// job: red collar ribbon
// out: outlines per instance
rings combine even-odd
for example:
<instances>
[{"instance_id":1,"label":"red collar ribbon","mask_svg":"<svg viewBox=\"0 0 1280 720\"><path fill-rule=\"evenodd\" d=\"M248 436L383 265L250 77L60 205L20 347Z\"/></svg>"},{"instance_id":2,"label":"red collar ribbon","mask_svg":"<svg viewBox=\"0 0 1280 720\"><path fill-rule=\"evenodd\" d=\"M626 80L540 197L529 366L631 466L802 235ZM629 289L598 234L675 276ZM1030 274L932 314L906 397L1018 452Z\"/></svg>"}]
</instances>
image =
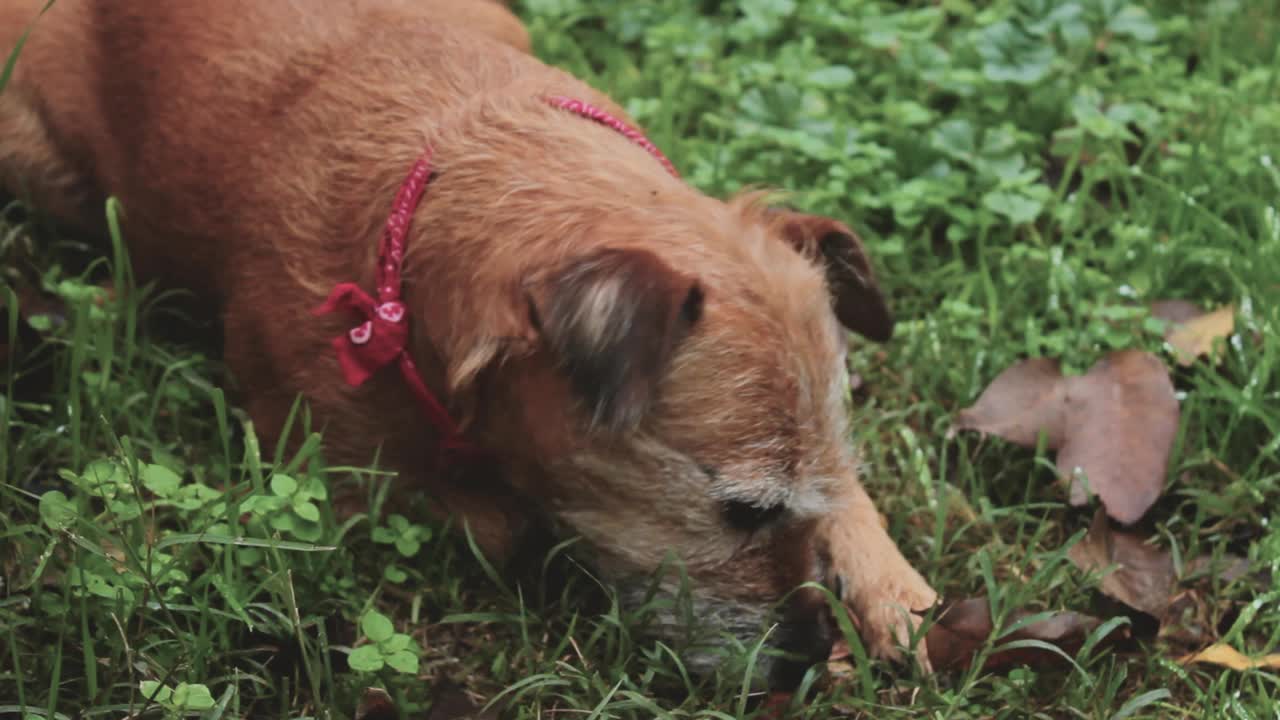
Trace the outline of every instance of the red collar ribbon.
<instances>
[{"instance_id":1,"label":"red collar ribbon","mask_svg":"<svg viewBox=\"0 0 1280 720\"><path fill-rule=\"evenodd\" d=\"M384 366L395 363L424 413L442 436L442 450L474 452L476 448L466 439L442 402L426 386L407 349L408 334L407 309L401 299L401 274L407 236L413 215L431 178L431 149L427 148L416 162L397 193L380 241L377 274L377 300L353 283L341 283L334 288L325 303L313 311L317 316L343 310L363 318L363 322L331 341L347 384L358 387ZM674 177L680 177L671 162L638 130L605 111L581 101L559 96L546 99L549 104L611 128L648 152Z\"/></svg>"}]
</instances>

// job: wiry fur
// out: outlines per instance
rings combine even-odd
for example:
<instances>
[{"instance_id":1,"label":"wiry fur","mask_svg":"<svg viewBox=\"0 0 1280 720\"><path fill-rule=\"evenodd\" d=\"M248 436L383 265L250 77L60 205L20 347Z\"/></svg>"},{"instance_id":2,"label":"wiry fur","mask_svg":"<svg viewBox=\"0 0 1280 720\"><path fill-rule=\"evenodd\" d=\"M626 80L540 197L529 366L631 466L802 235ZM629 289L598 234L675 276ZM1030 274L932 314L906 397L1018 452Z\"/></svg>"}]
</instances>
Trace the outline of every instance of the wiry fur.
<instances>
[{"instance_id":1,"label":"wiry fur","mask_svg":"<svg viewBox=\"0 0 1280 720\"><path fill-rule=\"evenodd\" d=\"M270 441L299 392L330 428L328 453L336 461L367 462L374 453L464 519L489 551L504 554L532 521L584 536L588 555L613 578L644 576L671 550L685 562L702 613L757 619L799 583L840 577L874 654L888 655L905 627L900 609L928 607L935 594L894 548L856 476L841 388L845 339L831 306L849 328L883 337L891 325L857 237L831 219L767 210L752 198L726 203L698 194L617 133L545 104L545 94L574 96L624 116L607 97L527 55L527 35L507 10L486 0L353 0L316 6L304 0L192 0L175 4L130 0L80 0L56 3L35 30L0 106L0 182L69 220L96 228L106 194L118 195L126 211L126 232L139 275L197 290L224 319L227 359L248 410ZM309 315L333 284L349 280L372 287L377 240L392 197L408 169L426 146L434 149L435 177L414 216L403 292L411 313L413 353L427 383L447 397L471 438L497 456L499 468L461 478L433 475L431 433L393 371L356 390L343 385L329 343L351 320ZM786 508L772 525L745 534L724 522L723 500ZM0 0L0 52L11 47L44 0ZM857 273L824 263L831 242ZM819 627L822 607L803 603L807 626ZM539 295L539 281L572 279ZM635 262L588 266L603 256ZM686 304L697 287L697 313Z\"/></svg>"}]
</instances>

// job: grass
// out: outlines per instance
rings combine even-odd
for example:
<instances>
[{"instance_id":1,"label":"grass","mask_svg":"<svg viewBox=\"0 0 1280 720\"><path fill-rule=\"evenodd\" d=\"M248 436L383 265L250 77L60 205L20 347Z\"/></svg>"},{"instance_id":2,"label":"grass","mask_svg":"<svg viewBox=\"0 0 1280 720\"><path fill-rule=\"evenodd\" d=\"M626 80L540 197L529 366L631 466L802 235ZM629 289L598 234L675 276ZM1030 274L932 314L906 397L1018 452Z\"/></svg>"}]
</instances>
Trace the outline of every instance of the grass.
<instances>
[{"instance_id":1,"label":"grass","mask_svg":"<svg viewBox=\"0 0 1280 720\"><path fill-rule=\"evenodd\" d=\"M1078 373L1108 350L1139 345L1172 356L1139 322L1142 302L1169 297L1238 307L1237 334L1217 368L1204 362L1175 374L1183 415L1166 493L1143 528L1182 557L1231 551L1274 573L1280 558L1280 214L1280 13L1275 1L1171 0L1144 10L1123 0L879 2L848 0L610 3L581 0L529 0L520 6L542 56L621 98L694 185L720 196L754 184L787 187L802 207L848 219L866 235L902 324L891 345L856 349L852 368L862 377L856 439L866 455L868 484L905 552L947 597L989 594L997 613L1072 609L1112 618L1118 613L1064 557L1064 546L1089 526L1088 510L1071 509L1044 456L997 441L947 433L952 418L1003 368L1025 356L1052 355ZM644 617L624 612L571 561L531 562L520 584L476 558L464 536L421 524L422 510L385 507L390 477L374 469L330 467L300 405L291 426L303 449L259 448L249 419L222 392L216 345L182 318L180 298L100 289L132 287L122 238L106 249L59 236L35 210L9 203L0 219L8 348L0 446L0 716L350 717L362 687L387 686L407 717L419 717L454 685L503 701L506 717L736 717L753 712L737 663L712 678L688 678L666 648L633 631ZM876 664L815 683L814 697L789 709L790 717L1273 717L1280 695L1277 673L1178 665L1179 645L1138 616L1121 616L1135 639L1116 647L1090 646L1059 667L921 675ZM1213 584L1201 597L1223 640L1249 653L1274 652L1280 637L1280 584L1267 580ZM339 523L334 505L347 498L367 509Z\"/></svg>"}]
</instances>

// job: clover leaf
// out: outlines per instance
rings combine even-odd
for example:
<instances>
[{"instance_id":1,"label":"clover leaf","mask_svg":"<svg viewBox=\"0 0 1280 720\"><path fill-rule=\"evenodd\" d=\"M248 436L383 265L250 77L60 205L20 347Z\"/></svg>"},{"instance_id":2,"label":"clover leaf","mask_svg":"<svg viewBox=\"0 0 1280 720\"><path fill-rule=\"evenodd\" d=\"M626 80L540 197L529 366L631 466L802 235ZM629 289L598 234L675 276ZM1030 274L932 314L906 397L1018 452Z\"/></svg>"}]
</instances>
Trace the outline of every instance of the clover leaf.
<instances>
[{"instance_id":1,"label":"clover leaf","mask_svg":"<svg viewBox=\"0 0 1280 720\"><path fill-rule=\"evenodd\" d=\"M216 701L207 685L195 683L180 683L175 687L171 688L156 681L140 681L139 688L144 697L164 708L172 718L178 716L187 711L199 711L210 710L216 706Z\"/></svg>"},{"instance_id":2,"label":"clover leaf","mask_svg":"<svg viewBox=\"0 0 1280 720\"><path fill-rule=\"evenodd\" d=\"M170 497L177 493L182 483L181 477L174 471L161 465L153 464L147 464L142 467L141 474L141 480L144 487L159 497L166 498Z\"/></svg>"},{"instance_id":3,"label":"clover leaf","mask_svg":"<svg viewBox=\"0 0 1280 720\"><path fill-rule=\"evenodd\" d=\"M39 513L44 524L52 530L64 530L70 528L75 522L78 512L74 504L70 502L66 495L60 491L52 490L41 495L39 502Z\"/></svg>"},{"instance_id":4,"label":"clover leaf","mask_svg":"<svg viewBox=\"0 0 1280 720\"><path fill-rule=\"evenodd\" d=\"M371 534L372 539L376 542L382 544L393 544L401 555L405 557L414 557L419 551L422 544L431 538L431 530L424 526L412 524L407 518L398 514L393 514L387 518L387 526L374 528Z\"/></svg>"},{"instance_id":5,"label":"clover leaf","mask_svg":"<svg viewBox=\"0 0 1280 720\"><path fill-rule=\"evenodd\" d=\"M1035 84L1047 77L1057 53L1053 46L1030 35L1011 22L1002 20L994 23L975 33L974 43L983 61L983 73L989 80L1024 85Z\"/></svg>"},{"instance_id":6,"label":"clover leaf","mask_svg":"<svg viewBox=\"0 0 1280 720\"><path fill-rule=\"evenodd\" d=\"M140 683L140 691L147 700L163 705L169 702L172 697L173 689L156 681L147 680Z\"/></svg>"},{"instance_id":7,"label":"clover leaf","mask_svg":"<svg viewBox=\"0 0 1280 720\"><path fill-rule=\"evenodd\" d=\"M270 487L273 494L279 497L288 497L293 495L298 489L298 484L291 476L279 473L272 475L270 482Z\"/></svg>"},{"instance_id":8,"label":"clover leaf","mask_svg":"<svg viewBox=\"0 0 1280 720\"><path fill-rule=\"evenodd\" d=\"M377 611L369 610L360 620L361 630L369 643L354 649L348 657L348 664L354 670L360 672L376 672L386 667L405 674L417 674L419 667L419 661L416 644L409 635L395 632L394 626L390 619Z\"/></svg>"},{"instance_id":9,"label":"clover leaf","mask_svg":"<svg viewBox=\"0 0 1280 720\"><path fill-rule=\"evenodd\" d=\"M406 650L393 653L384 657L386 664L401 673L408 674L416 674L419 669L419 659L417 655Z\"/></svg>"},{"instance_id":10,"label":"clover leaf","mask_svg":"<svg viewBox=\"0 0 1280 720\"><path fill-rule=\"evenodd\" d=\"M394 626L389 618L375 611L368 611L361 620L361 628L364 633L372 642L379 643L387 640L394 636Z\"/></svg>"},{"instance_id":11,"label":"clover leaf","mask_svg":"<svg viewBox=\"0 0 1280 720\"><path fill-rule=\"evenodd\" d=\"M1150 42L1156 39L1158 32L1147 10L1137 5L1127 5L1109 19L1106 26L1108 31L1119 36L1128 36L1141 42Z\"/></svg>"},{"instance_id":12,"label":"clover leaf","mask_svg":"<svg viewBox=\"0 0 1280 720\"><path fill-rule=\"evenodd\" d=\"M215 706L216 702L207 686L202 684L196 684L180 683L174 690L172 696L172 703L175 709L188 710L209 710Z\"/></svg>"},{"instance_id":13,"label":"clover leaf","mask_svg":"<svg viewBox=\"0 0 1280 720\"><path fill-rule=\"evenodd\" d=\"M354 649L348 657L348 663L352 670L359 672L375 672L382 669L385 663L382 653L376 645L367 645Z\"/></svg>"},{"instance_id":14,"label":"clover leaf","mask_svg":"<svg viewBox=\"0 0 1280 720\"><path fill-rule=\"evenodd\" d=\"M303 484L286 473L274 473L269 482L270 494L261 494L248 497L241 504L241 510L266 521L271 528L282 533L288 533L300 540L311 542L319 541L324 534L321 522L321 511L315 500L327 499L327 490L323 482L316 478L310 478Z\"/></svg>"}]
</instances>

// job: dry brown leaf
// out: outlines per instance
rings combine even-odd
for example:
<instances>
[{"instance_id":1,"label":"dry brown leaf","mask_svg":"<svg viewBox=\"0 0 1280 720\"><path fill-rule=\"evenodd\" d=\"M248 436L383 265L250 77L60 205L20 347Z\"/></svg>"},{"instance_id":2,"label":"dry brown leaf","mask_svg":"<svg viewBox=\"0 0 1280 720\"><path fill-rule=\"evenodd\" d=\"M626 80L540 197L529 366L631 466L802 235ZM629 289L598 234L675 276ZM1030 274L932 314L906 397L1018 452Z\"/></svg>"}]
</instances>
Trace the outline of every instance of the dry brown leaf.
<instances>
[{"instance_id":1,"label":"dry brown leaf","mask_svg":"<svg viewBox=\"0 0 1280 720\"><path fill-rule=\"evenodd\" d=\"M1109 353L1083 376L1064 378L1056 361L1040 358L1023 361L1002 372L971 407L958 413L956 427L994 435L1024 446L1035 447L1040 433L1045 432L1048 449L1056 449L1059 474L1071 480L1070 503L1080 506L1088 501L1088 492L1081 476L1088 479L1088 488L1098 495L1110 516L1128 525L1139 520L1163 490L1169 455L1178 426L1180 411L1168 373L1160 359L1149 353L1131 350Z\"/></svg>"},{"instance_id":2,"label":"dry brown leaf","mask_svg":"<svg viewBox=\"0 0 1280 720\"><path fill-rule=\"evenodd\" d=\"M1199 556L1187 562L1185 566L1185 576L1193 576L1203 574L1212 574L1219 582L1228 583L1241 578L1248 574L1251 568L1248 559L1233 555L1225 555L1219 560L1225 565L1220 568L1214 566L1218 560L1212 556Z\"/></svg>"},{"instance_id":3,"label":"dry brown leaf","mask_svg":"<svg viewBox=\"0 0 1280 720\"><path fill-rule=\"evenodd\" d=\"M926 640L931 664L939 671L967 666L985 644L993 629L989 603L984 596L956 602L940 612L936 622L927 632ZM997 647L1016 640L1032 639L1042 641L1060 649L1069 656L1074 654L1093 630L1101 624L1099 619L1068 611L1029 625L999 639ZM1018 648L991 653L982 666L987 670L1018 665L1038 667L1060 666L1066 662L1061 655L1042 648ZM1016 613L1009 621L1014 622L1030 613Z\"/></svg>"},{"instance_id":4,"label":"dry brown leaf","mask_svg":"<svg viewBox=\"0 0 1280 720\"><path fill-rule=\"evenodd\" d=\"M1113 530L1105 513L1099 510L1085 538L1070 548L1068 555L1071 561L1083 571L1103 573L1099 583L1099 590L1108 596L1128 606L1158 618L1163 616L1169 605L1176 580L1172 556L1166 551L1145 542L1137 535Z\"/></svg>"},{"instance_id":5,"label":"dry brown leaf","mask_svg":"<svg viewBox=\"0 0 1280 720\"><path fill-rule=\"evenodd\" d=\"M983 392L974 405L959 412L955 427L997 436L1023 446L1036 447L1040 432L1046 433L1048 447L1053 450L1060 446L1066 429L1065 404L1066 386L1057 361L1046 358L1032 358L1018 363L1001 372Z\"/></svg>"},{"instance_id":6,"label":"dry brown leaf","mask_svg":"<svg viewBox=\"0 0 1280 720\"><path fill-rule=\"evenodd\" d=\"M1213 354L1215 341L1229 337L1234 331L1234 320L1235 310L1233 306L1228 305L1211 312L1202 314L1185 320L1174 320L1165 335L1165 340L1174 348L1178 363L1188 367L1199 357Z\"/></svg>"},{"instance_id":7,"label":"dry brown leaf","mask_svg":"<svg viewBox=\"0 0 1280 720\"><path fill-rule=\"evenodd\" d=\"M354 714L354 720L398 720L398 713L390 696L384 689L369 687L364 691Z\"/></svg>"},{"instance_id":8,"label":"dry brown leaf","mask_svg":"<svg viewBox=\"0 0 1280 720\"><path fill-rule=\"evenodd\" d=\"M1178 590L1179 580L1171 553L1148 542L1138 535L1112 527L1104 512L1099 511L1084 538L1069 550L1069 559L1084 572L1105 572L1100 581L1099 590L1108 596L1130 607L1158 618L1165 618L1188 594ZM1186 561L1182 580L1196 581L1197 576L1209 575L1218 582L1229 583L1244 577L1249 571L1250 565L1246 559L1227 554L1219 559L1205 554Z\"/></svg>"},{"instance_id":9,"label":"dry brown leaf","mask_svg":"<svg viewBox=\"0 0 1280 720\"><path fill-rule=\"evenodd\" d=\"M1196 663L1204 663L1217 665L1239 671L1257 669L1280 670L1280 653L1266 655L1259 657L1250 657L1243 654L1234 648L1224 643L1217 643L1197 652L1178 658L1179 663L1185 665Z\"/></svg>"},{"instance_id":10,"label":"dry brown leaf","mask_svg":"<svg viewBox=\"0 0 1280 720\"><path fill-rule=\"evenodd\" d=\"M1175 326L1197 318L1205 314L1203 309L1196 304L1189 301L1176 299L1174 300L1161 300L1152 302L1149 306L1151 316Z\"/></svg>"},{"instance_id":11,"label":"dry brown leaf","mask_svg":"<svg viewBox=\"0 0 1280 720\"><path fill-rule=\"evenodd\" d=\"M1068 555L1073 564L1087 572L1100 572L1099 589L1103 594L1125 605L1155 618L1159 624L1158 637L1163 641L1182 648L1201 647L1216 637L1221 608L1214 608L1206 591L1195 582L1205 574L1220 582L1232 582L1247 574L1250 567L1247 560L1234 556L1218 558L1203 556L1192 559L1184 566L1184 579L1192 580L1192 587L1181 587L1171 553L1147 542L1138 535L1113 528L1105 513L1100 509L1085 537L1070 549Z\"/></svg>"},{"instance_id":12,"label":"dry brown leaf","mask_svg":"<svg viewBox=\"0 0 1280 720\"><path fill-rule=\"evenodd\" d=\"M1201 590L1193 588L1176 593L1169 601L1163 613L1158 619L1159 625L1156 638L1170 647L1184 649L1201 648L1218 637L1215 608L1211 607L1209 600Z\"/></svg>"},{"instance_id":13,"label":"dry brown leaf","mask_svg":"<svg viewBox=\"0 0 1280 720\"><path fill-rule=\"evenodd\" d=\"M1088 503L1088 492L1080 475L1087 477L1089 489L1100 497L1110 516L1125 524L1132 524L1140 519L1163 491L1169 456L1178 427L1180 410L1167 369L1157 356L1141 351L1127 350L1110 353L1092 367L1086 375L1069 379L1067 393L1067 431L1056 461L1060 473L1071 480L1070 503L1078 506Z\"/></svg>"}]
</instances>

